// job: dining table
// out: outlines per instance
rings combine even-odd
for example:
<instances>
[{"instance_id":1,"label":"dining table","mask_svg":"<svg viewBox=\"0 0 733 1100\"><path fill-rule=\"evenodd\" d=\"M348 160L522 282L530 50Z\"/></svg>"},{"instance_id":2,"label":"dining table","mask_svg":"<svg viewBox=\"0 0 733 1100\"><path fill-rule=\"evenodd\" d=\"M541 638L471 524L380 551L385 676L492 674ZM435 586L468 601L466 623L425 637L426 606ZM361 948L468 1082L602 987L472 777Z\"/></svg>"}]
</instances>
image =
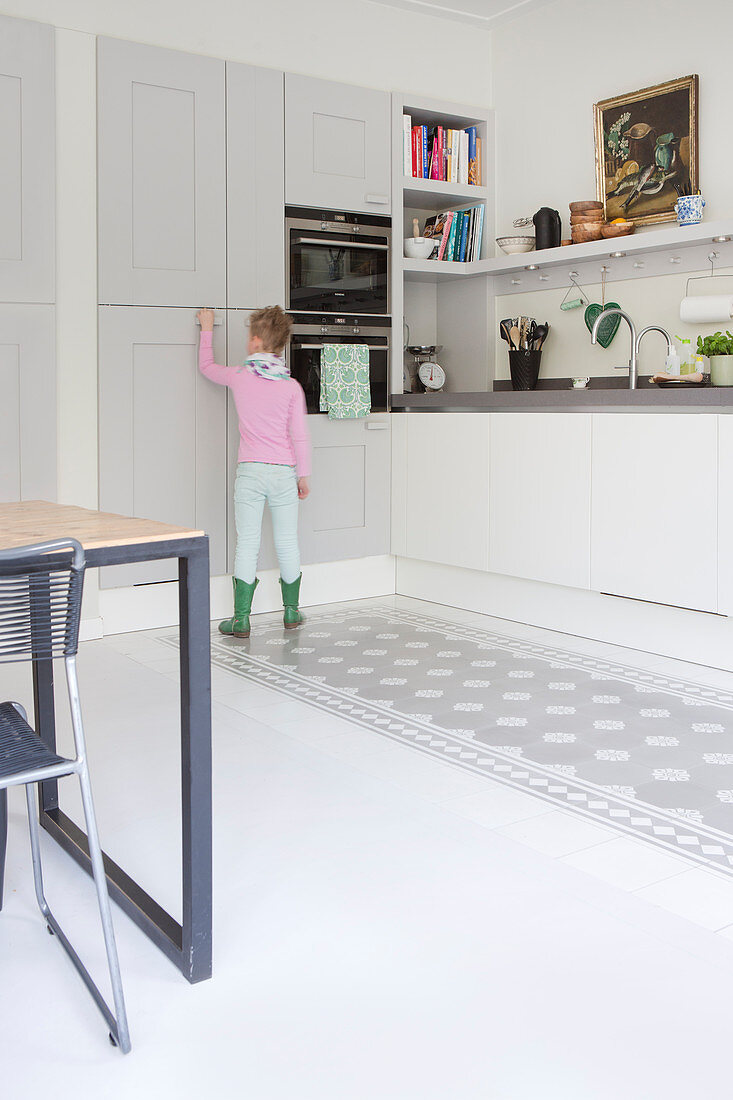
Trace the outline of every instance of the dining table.
<instances>
[{"instance_id":1,"label":"dining table","mask_svg":"<svg viewBox=\"0 0 733 1100\"><path fill-rule=\"evenodd\" d=\"M11 549L66 537L75 538L83 545L87 568L164 559L178 559L179 610L182 909L179 923L120 866L104 854L110 896L193 984L212 977L212 818L209 540L205 532L146 519L123 516L74 506L36 500L0 504L0 549ZM39 785L39 821L45 831L91 875L86 834L60 807L56 780ZM33 696L36 731L50 750L56 747L53 660L33 659Z\"/></svg>"}]
</instances>

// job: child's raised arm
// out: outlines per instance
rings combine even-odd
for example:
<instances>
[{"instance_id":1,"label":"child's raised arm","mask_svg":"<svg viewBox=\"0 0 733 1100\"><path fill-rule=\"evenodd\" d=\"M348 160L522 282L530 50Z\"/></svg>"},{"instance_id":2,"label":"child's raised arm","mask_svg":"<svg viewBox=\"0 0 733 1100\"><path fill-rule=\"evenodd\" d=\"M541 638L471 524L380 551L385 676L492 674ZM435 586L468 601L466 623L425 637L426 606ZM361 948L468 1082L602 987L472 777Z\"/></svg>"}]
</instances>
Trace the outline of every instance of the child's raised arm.
<instances>
[{"instance_id":1,"label":"child's raised arm","mask_svg":"<svg viewBox=\"0 0 733 1100\"><path fill-rule=\"evenodd\" d=\"M199 311L197 315L201 328L199 352L199 371L210 380L221 385L228 385L233 373L231 368L214 363L213 350L213 336L214 310L204 308Z\"/></svg>"}]
</instances>

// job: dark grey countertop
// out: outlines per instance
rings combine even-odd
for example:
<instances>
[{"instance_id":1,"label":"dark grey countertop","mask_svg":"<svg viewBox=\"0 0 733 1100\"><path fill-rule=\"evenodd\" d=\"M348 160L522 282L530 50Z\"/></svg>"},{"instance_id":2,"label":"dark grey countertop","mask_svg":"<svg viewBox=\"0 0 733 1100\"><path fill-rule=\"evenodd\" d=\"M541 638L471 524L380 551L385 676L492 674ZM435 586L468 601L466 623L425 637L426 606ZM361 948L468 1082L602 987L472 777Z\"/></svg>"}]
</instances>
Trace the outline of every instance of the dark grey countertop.
<instances>
[{"instance_id":1,"label":"dark grey countertop","mask_svg":"<svg viewBox=\"0 0 733 1100\"><path fill-rule=\"evenodd\" d=\"M391 407L394 412L413 410L422 412L459 411L525 412L530 411L625 411L733 413L733 387L660 387L649 383L647 378L640 379L639 388L633 391L618 384L622 379L594 379L586 389L573 390L568 379L552 380L532 391L514 391L507 389L479 392L396 394L391 396Z\"/></svg>"}]
</instances>

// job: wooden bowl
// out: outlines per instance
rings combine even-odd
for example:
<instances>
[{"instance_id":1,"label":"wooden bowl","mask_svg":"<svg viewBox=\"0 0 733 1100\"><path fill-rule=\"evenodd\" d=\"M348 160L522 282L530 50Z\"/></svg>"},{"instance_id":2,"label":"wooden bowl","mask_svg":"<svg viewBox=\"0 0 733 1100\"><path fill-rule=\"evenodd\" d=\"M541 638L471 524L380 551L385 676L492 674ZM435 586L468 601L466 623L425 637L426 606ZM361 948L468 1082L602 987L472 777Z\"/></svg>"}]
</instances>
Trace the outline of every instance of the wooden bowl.
<instances>
[{"instance_id":1,"label":"wooden bowl","mask_svg":"<svg viewBox=\"0 0 733 1100\"><path fill-rule=\"evenodd\" d=\"M571 225L596 222L602 223L604 220L604 216L602 211L587 211L589 212L580 213L571 215L570 220Z\"/></svg>"},{"instance_id":2,"label":"wooden bowl","mask_svg":"<svg viewBox=\"0 0 733 1100\"><path fill-rule=\"evenodd\" d=\"M603 203L596 200L589 200L570 203L569 207L571 214L583 213L583 212L603 210Z\"/></svg>"},{"instance_id":3,"label":"wooden bowl","mask_svg":"<svg viewBox=\"0 0 733 1100\"><path fill-rule=\"evenodd\" d=\"M572 239L574 243L586 243L602 239L602 227L601 223L595 222L587 222L572 226Z\"/></svg>"},{"instance_id":4,"label":"wooden bowl","mask_svg":"<svg viewBox=\"0 0 733 1100\"><path fill-rule=\"evenodd\" d=\"M602 226L602 237L608 239L632 234L635 230L636 226L634 222L630 221L624 221L626 222L614 224L610 223Z\"/></svg>"}]
</instances>

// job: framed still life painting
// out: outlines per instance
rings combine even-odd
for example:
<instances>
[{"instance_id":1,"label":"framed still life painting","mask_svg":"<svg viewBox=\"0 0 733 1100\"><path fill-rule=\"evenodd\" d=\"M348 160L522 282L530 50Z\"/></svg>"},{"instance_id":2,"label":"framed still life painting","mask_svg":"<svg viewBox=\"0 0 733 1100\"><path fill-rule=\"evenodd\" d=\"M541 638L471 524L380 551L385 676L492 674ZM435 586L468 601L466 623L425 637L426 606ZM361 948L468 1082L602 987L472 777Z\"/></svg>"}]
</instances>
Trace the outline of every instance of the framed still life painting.
<instances>
[{"instance_id":1,"label":"framed still life painting","mask_svg":"<svg viewBox=\"0 0 733 1100\"><path fill-rule=\"evenodd\" d=\"M640 225L675 220L674 206L679 196L698 193L698 75L693 75L596 103L594 107L597 198L604 203L606 220L626 218Z\"/></svg>"}]
</instances>

